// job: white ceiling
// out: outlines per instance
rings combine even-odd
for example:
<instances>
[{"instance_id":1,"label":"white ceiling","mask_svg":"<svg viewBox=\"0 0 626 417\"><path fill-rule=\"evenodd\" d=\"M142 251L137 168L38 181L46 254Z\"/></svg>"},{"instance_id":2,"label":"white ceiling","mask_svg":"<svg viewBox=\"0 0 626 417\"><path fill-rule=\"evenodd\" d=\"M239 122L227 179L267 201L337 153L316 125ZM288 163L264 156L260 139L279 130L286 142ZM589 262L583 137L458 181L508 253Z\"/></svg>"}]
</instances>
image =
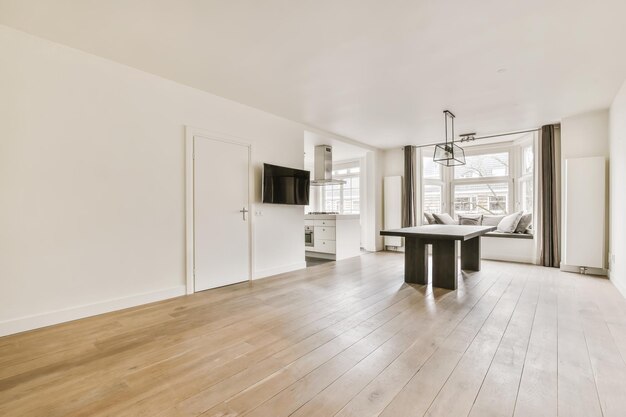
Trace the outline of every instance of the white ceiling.
<instances>
[{"instance_id":1,"label":"white ceiling","mask_svg":"<svg viewBox=\"0 0 626 417\"><path fill-rule=\"evenodd\" d=\"M312 167L314 163L314 150L316 145L328 145L333 147L333 162L338 162L359 159L365 156L365 155L369 150L341 140L313 132L305 131L304 134L304 150L305 154L304 159L305 167Z\"/></svg>"},{"instance_id":2,"label":"white ceiling","mask_svg":"<svg viewBox=\"0 0 626 417\"><path fill-rule=\"evenodd\" d=\"M77 48L325 130L383 148L443 139L443 109L450 109L457 114L457 134L469 131L485 134L530 128L589 110L607 107L626 76L626 22L626 0L413 0L236 0L107 0L0 0L0 23Z\"/></svg>"}]
</instances>

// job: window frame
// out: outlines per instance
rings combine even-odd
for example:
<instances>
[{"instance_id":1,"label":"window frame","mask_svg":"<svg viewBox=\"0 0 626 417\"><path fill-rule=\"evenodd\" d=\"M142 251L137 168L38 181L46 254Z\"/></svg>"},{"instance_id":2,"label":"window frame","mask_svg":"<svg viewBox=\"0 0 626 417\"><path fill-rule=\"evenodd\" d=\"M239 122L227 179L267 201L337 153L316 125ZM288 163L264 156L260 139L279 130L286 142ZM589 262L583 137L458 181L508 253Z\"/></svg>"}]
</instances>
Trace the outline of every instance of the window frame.
<instances>
[{"instance_id":1,"label":"window frame","mask_svg":"<svg viewBox=\"0 0 626 417\"><path fill-rule=\"evenodd\" d=\"M431 178L423 178L423 172L424 166L423 162L428 156L425 149L431 149L430 156L431 161L434 150L434 147L430 148L422 148L421 158L419 162L421 183L420 211L423 213L424 193L427 185L440 187L441 191L441 206L438 213L445 213L448 204L447 191L447 174L443 166L439 165L440 177L439 179ZM425 221L422 213L421 217L422 222Z\"/></svg>"},{"instance_id":2,"label":"window frame","mask_svg":"<svg viewBox=\"0 0 626 417\"><path fill-rule=\"evenodd\" d=\"M457 215L455 210L454 201L454 195L456 187L462 185L508 184L507 197L507 204L504 212L510 213L512 208L510 203L514 201L515 192L514 189L514 180L512 174L515 170L515 155L511 145L495 144L497 145L478 145L465 148L465 157L489 154L504 153L508 153L508 175L504 176L481 177L475 178L460 178L456 179L454 176L454 168L450 169L450 214L453 218Z\"/></svg>"},{"instance_id":3,"label":"window frame","mask_svg":"<svg viewBox=\"0 0 626 417\"><path fill-rule=\"evenodd\" d=\"M334 163L332 169L333 173L338 170L346 169L348 171L344 174L333 174L333 179L343 180L355 178L359 179L359 208L358 212L351 211L349 212L344 211L344 184L339 185L339 208L338 212L341 214L360 214L362 205L361 198L361 171L362 169L360 160L352 160L348 161L345 161ZM326 186L325 186L321 193L321 203L322 211L326 211ZM359 168L359 172L355 173L349 171L354 168ZM354 189L354 187L350 187L350 189Z\"/></svg>"},{"instance_id":4,"label":"window frame","mask_svg":"<svg viewBox=\"0 0 626 417\"><path fill-rule=\"evenodd\" d=\"M481 155L495 153L508 152L509 156L508 176L501 176L478 178L454 178L454 168L449 169L441 168L441 180L423 178L423 162L425 158L432 158L434 147L426 147L421 149L420 170L421 186L420 211L424 213L424 185L437 185L442 187L442 205L441 212L450 214L453 218L457 216L454 203L455 187L460 185L493 184L508 184L506 212L508 214L522 209L522 191L521 182L530 181L533 185L533 213L536 202L535 184L536 172L536 135L533 134L526 138L493 144L464 146L465 156ZM531 173L523 173L523 150L530 146L533 153L533 168ZM423 217L421 223L425 223Z\"/></svg>"},{"instance_id":5,"label":"window frame","mask_svg":"<svg viewBox=\"0 0 626 417\"><path fill-rule=\"evenodd\" d=\"M518 153L518 160L519 166L517 179L516 202L516 210L522 210L523 200L523 194L522 196L523 189L522 182L530 182L533 186L532 192L533 196L533 204L532 211L534 214L535 198L535 178L536 150L533 136L527 139L521 140L517 143ZM532 149L533 158L532 167L533 167L532 172L528 173L523 172L524 162L524 149L529 147Z\"/></svg>"}]
</instances>

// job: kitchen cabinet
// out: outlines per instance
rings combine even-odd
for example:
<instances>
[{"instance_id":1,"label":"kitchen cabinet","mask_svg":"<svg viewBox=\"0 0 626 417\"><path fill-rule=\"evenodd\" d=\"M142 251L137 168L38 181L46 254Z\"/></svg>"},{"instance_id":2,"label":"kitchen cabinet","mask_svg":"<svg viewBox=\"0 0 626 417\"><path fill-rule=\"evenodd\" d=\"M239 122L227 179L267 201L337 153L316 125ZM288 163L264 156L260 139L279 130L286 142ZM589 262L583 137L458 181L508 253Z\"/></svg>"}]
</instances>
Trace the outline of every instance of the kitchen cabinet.
<instances>
[{"instance_id":1,"label":"kitchen cabinet","mask_svg":"<svg viewBox=\"0 0 626 417\"><path fill-rule=\"evenodd\" d=\"M313 225L314 233L313 239L314 245L306 247L306 256L313 257L340 260L360 255L360 219L359 215L325 215L305 215L305 225L309 226Z\"/></svg>"}]
</instances>

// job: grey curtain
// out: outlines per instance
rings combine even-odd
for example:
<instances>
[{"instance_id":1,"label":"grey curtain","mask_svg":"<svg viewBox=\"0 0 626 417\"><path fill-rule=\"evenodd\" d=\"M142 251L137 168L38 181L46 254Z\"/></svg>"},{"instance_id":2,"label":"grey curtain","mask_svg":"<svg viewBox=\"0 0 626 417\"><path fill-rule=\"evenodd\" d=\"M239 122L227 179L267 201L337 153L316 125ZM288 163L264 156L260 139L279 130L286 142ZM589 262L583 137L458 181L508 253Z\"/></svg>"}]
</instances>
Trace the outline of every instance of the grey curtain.
<instances>
[{"instance_id":1,"label":"grey curtain","mask_svg":"<svg viewBox=\"0 0 626 417\"><path fill-rule=\"evenodd\" d=\"M417 194L416 187L417 181L416 162L417 164L416 157L417 151L415 147L411 146L404 146L404 178L402 190L402 227L412 227L417 225Z\"/></svg>"},{"instance_id":2,"label":"grey curtain","mask_svg":"<svg viewBox=\"0 0 626 417\"><path fill-rule=\"evenodd\" d=\"M541 221L539 237L539 263L544 266L555 267L560 267L561 244L560 239L561 222L560 155L560 134L555 125L542 126L539 137L539 181Z\"/></svg>"}]
</instances>

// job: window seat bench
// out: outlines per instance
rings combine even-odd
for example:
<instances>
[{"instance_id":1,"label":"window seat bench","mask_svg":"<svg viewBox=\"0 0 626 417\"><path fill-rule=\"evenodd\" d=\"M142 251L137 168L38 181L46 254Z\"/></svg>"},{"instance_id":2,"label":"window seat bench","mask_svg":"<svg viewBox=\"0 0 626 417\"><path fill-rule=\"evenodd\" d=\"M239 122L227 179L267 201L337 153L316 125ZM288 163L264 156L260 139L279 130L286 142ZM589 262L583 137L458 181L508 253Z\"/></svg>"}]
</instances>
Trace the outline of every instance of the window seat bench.
<instances>
[{"instance_id":1,"label":"window seat bench","mask_svg":"<svg viewBox=\"0 0 626 417\"><path fill-rule=\"evenodd\" d=\"M535 264L535 245L534 236L531 234L492 232L491 232L481 237L481 258L485 259L503 261L527 263Z\"/></svg>"}]
</instances>

